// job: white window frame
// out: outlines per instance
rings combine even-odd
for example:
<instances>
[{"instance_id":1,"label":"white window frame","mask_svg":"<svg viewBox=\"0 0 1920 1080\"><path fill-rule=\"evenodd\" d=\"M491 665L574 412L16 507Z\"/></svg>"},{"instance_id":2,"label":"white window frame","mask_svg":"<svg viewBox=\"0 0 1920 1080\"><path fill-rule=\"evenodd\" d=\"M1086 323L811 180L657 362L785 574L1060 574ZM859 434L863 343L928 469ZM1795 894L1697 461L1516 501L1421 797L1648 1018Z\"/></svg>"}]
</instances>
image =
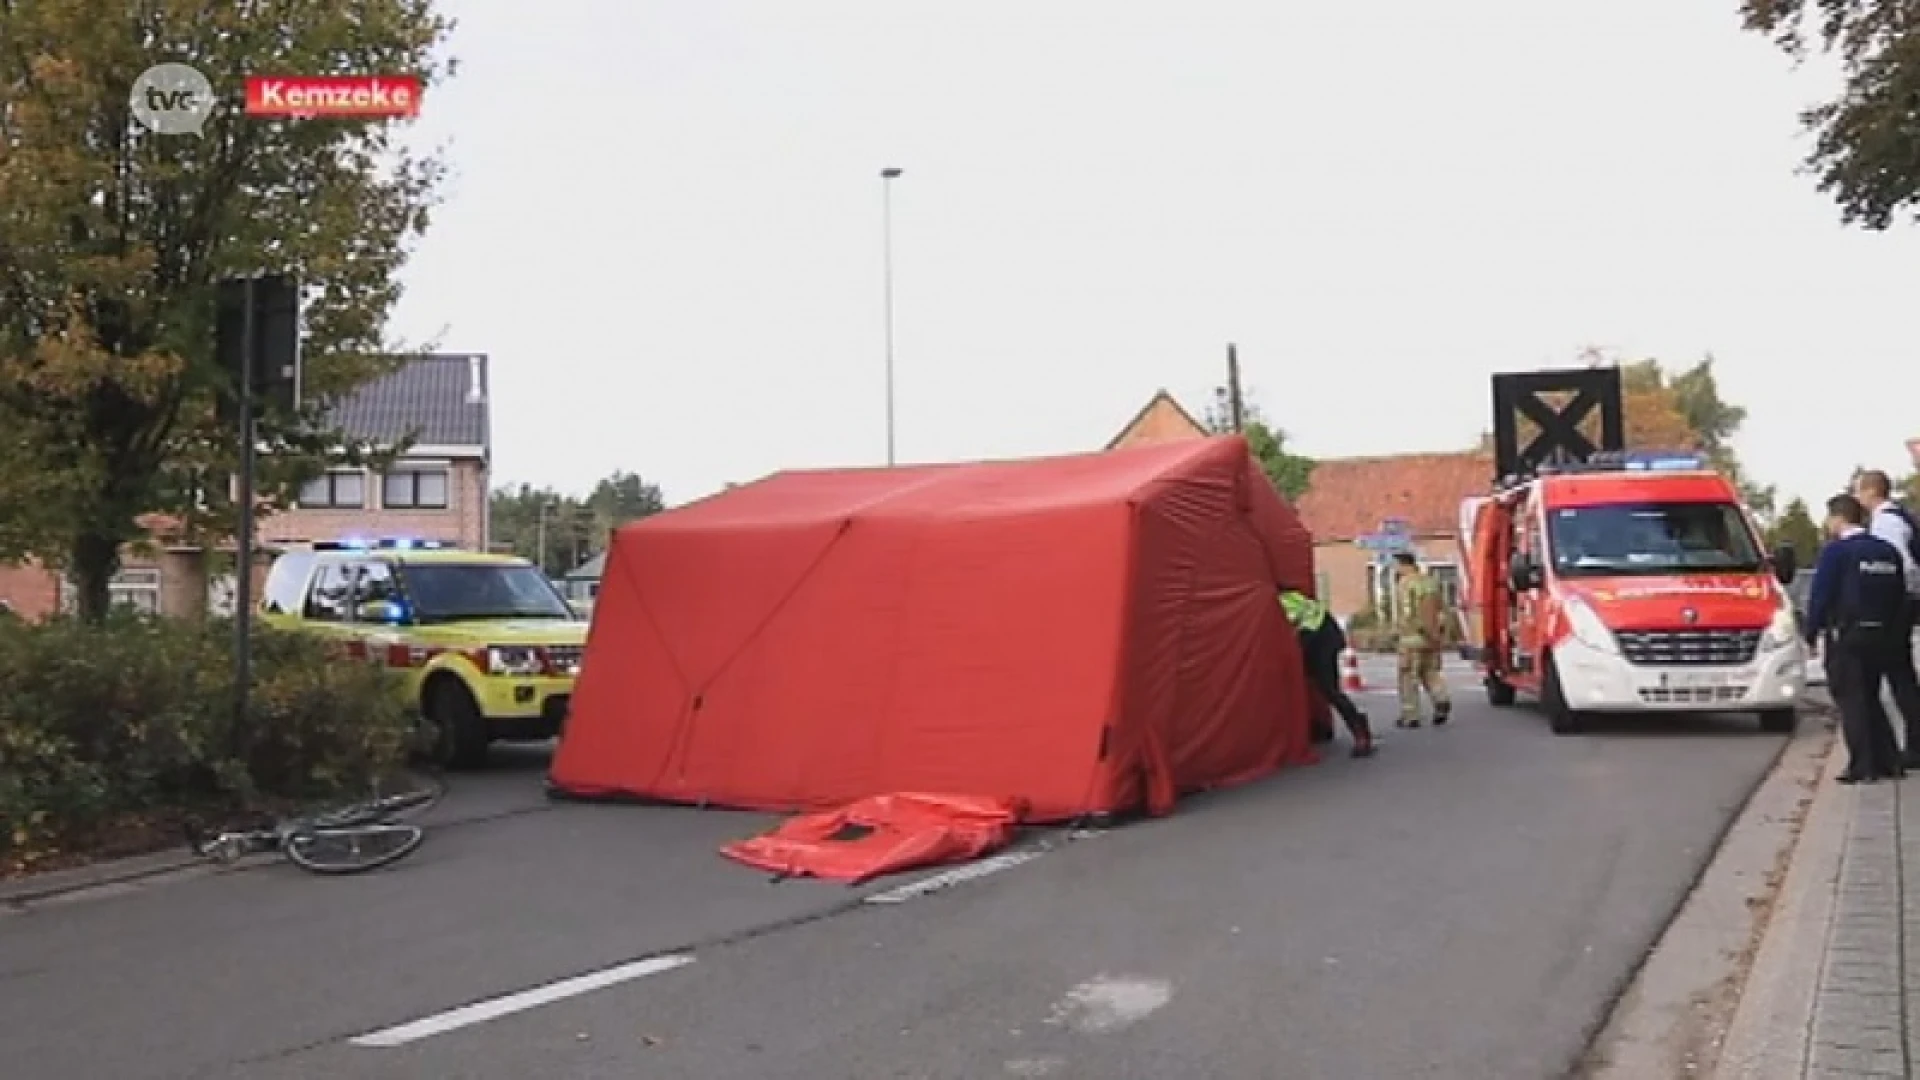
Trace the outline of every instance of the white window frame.
<instances>
[{"instance_id":1,"label":"white window frame","mask_svg":"<svg viewBox=\"0 0 1920 1080\"><path fill-rule=\"evenodd\" d=\"M148 615L162 614L162 573L158 568L137 567L124 569L115 574L109 585L109 608L129 607ZM63 576L60 582L59 605L63 613L72 614L77 610L78 585L70 578Z\"/></svg>"},{"instance_id":2,"label":"white window frame","mask_svg":"<svg viewBox=\"0 0 1920 1080\"><path fill-rule=\"evenodd\" d=\"M452 509L453 471L451 463L440 462L403 461L395 464L392 468L381 474L380 495L382 509L435 511ZM419 501L419 482L417 477L422 474L438 474L444 486L444 498L437 504L424 504ZM417 478L412 481L413 502L389 502L387 485L390 480L402 476L412 476Z\"/></svg>"},{"instance_id":3,"label":"white window frame","mask_svg":"<svg viewBox=\"0 0 1920 1080\"><path fill-rule=\"evenodd\" d=\"M324 502L310 502L305 497L307 489L304 485L295 506L300 509L331 509L364 510L368 505L368 470L361 468L342 467L329 469L308 484L328 481L341 476L358 476L361 486L361 497L357 503L335 501L332 490L335 485L328 483L328 500Z\"/></svg>"}]
</instances>

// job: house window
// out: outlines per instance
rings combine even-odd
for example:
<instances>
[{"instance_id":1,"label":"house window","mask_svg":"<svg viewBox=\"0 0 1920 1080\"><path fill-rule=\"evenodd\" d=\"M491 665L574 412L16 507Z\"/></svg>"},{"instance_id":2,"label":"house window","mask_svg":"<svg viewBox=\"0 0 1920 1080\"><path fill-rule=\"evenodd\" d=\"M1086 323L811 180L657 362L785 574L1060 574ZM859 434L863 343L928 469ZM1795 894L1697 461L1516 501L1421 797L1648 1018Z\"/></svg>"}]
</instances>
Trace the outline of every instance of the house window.
<instances>
[{"instance_id":1,"label":"house window","mask_svg":"<svg viewBox=\"0 0 1920 1080\"><path fill-rule=\"evenodd\" d=\"M331 470L307 484L301 491L298 501L300 507L313 509L336 508L362 509L366 506L365 473L359 470Z\"/></svg>"},{"instance_id":2,"label":"house window","mask_svg":"<svg viewBox=\"0 0 1920 1080\"><path fill-rule=\"evenodd\" d=\"M161 574L157 568L125 569L114 575L109 584L109 603L112 607L128 609L146 615L159 615L161 608ZM72 614L77 610L78 589L69 578L61 589L60 606L65 613Z\"/></svg>"},{"instance_id":3,"label":"house window","mask_svg":"<svg viewBox=\"0 0 1920 1080\"><path fill-rule=\"evenodd\" d=\"M384 479L382 507L394 509L446 509L449 504L449 475L447 469L407 468L387 473Z\"/></svg>"}]
</instances>

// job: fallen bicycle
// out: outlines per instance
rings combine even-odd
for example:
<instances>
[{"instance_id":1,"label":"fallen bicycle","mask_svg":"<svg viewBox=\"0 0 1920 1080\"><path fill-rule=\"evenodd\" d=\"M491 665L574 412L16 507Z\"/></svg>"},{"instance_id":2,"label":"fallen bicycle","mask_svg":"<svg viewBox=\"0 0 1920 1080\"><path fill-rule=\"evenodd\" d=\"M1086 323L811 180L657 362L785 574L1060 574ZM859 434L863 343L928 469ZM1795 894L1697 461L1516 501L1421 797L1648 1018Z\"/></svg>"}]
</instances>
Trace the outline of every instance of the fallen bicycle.
<instances>
[{"instance_id":1,"label":"fallen bicycle","mask_svg":"<svg viewBox=\"0 0 1920 1080\"><path fill-rule=\"evenodd\" d=\"M419 825L397 820L401 815L422 809L438 800L441 792L429 789L380 798L313 815L283 819L268 827L203 834L191 822L185 827L188 846L195 854L219 864L230 864L250 855L280 853L299 868L315 874L338 875L361 873L395 863L416 851L425 840L425 830Z\"/></svg>"}]
</instances>

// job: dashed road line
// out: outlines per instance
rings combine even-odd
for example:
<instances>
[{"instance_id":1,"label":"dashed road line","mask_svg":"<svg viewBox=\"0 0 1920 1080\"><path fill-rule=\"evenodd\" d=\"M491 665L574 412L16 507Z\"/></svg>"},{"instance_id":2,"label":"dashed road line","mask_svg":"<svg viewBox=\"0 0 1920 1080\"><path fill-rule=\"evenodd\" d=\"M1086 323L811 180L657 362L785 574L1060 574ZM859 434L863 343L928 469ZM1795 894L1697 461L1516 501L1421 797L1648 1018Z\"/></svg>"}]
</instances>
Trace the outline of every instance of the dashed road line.
<instances>
[{"instance_id":1,"label":"dashed road line","mask_svg":"<svg viewBox=\"0 0 1920 1080\"><path fill-rule=\"evenodd\" d=\"M1029 862L1043 854L1046 849L1032 848L1012 851L931 875L895 888L868 895L863 902L872 905L886 905L902 903Z\"/></svg>"},{"instance_id":2,"label":"dashed road line","mask_svg":"<svg viewBox=\"0 0 1920 1080\"><path fill-rule=\"evenodd\" d=\"M640 978L665 973L694 963L694 957L683 953L646 958L472 1004L352 1038L349 1042L357 1047L383 1049L394 1048Z\"/></svg>"}]
</instances>

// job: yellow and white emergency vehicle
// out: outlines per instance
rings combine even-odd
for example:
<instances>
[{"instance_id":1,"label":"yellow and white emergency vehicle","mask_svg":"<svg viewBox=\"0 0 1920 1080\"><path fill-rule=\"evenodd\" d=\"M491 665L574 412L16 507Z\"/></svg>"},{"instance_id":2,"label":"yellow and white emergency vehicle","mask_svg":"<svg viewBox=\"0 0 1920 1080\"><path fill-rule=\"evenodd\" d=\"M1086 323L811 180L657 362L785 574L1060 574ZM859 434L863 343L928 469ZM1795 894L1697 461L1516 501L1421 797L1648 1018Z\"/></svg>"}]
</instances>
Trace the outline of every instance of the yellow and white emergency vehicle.
<instances>
[{"instance_id":1,"label":"yellow and white emergency vehicle","mask_svg":"<svg viewBox=\"0 0 1920 1080\"><path fill-rule=\"evenodd\" d=\"M428 725L435 759L454 768L482 765L493 740L549 740L561 731L579 670L588 628L544 573L527 559L457 549L434 541L385 538L316 543L287 550L275 560L262 591L261 620L272 627L319 633L342 640L348 655L395 670L399 691Z\"/></svg>"}]
</instances>

